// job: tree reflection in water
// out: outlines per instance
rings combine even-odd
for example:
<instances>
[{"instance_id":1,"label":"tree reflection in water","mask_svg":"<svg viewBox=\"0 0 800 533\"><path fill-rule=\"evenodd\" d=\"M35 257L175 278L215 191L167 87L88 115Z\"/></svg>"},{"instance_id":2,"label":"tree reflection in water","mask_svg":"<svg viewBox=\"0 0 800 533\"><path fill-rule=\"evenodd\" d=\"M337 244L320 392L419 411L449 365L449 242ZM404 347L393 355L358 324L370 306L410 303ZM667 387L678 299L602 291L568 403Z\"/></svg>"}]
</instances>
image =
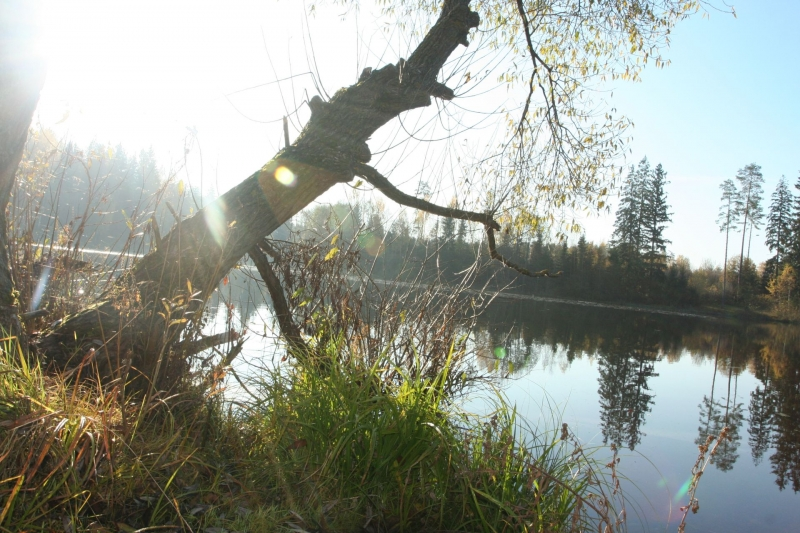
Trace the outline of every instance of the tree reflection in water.
<instances>
[{"instance_id":1,"label":"tree reflection in water","mask_svg":"<svg viewBox=\"0 0 800 533\"><path fill-rule=\"evenodd\" d=\"M774 450L769 459L779 488L783 490L790 485L794 492L800 491L800 336L796 328L777 328L769 340L763 344L754 366L754 373L761 383L751 394L750 402L749 439L754 462L760 462L764 454L770 449Z\"/></svg>"},{"instance_id":2,"label":"tree reflection in water","mask_svg":"<svg viewBox=\"0 0 800 533\"><path fill-rule=\"evenodd\" d=\"M644 424L646 413L650 412L654 397L648 385L648 379L657 375L654 370L654 364L658 359L659 353L657 344L648 338L646 327L640 329L639 335L616 339L611 342L608 351L600 354L599 365L599 376L600 418L604 444L612 443L634 449L641 440L642 434L641 428Z\"/></svg>"},{"instance_id":3,"label":"tree reflection in water","mask_svg":"<svg viewBox=\"0 0 800 533\"><path fill-rule=\"evenodd\" d=\"M715 363L709 391L699 405L698 443L703 442L708 434L717 434L726 425L730 427L730 439L719 446L713 464L721 471L731 471L739 457L744 421L748 424L748 443L753 462L757 465L767 456L778 488L800 491L800 328L794 325L768 324L743 325L704 321L686 317L653 315L607 309L600 310L576 306L513 302L504 302L488 309L478 320L476 338L491 331L488 345L502 344L508 348L502 365L503 373L521 374L529 366L568 368L574 359L589 358L597 360L599 373L600 419L604 440L633 448L641 442L643 427L656 399L648 384L649 378L657 376L656 367L663 360L676 361L689 356L698 364ZM760 383L749 394L749 405L738 395L739 375L745 372L752 374Z\"/></svg>"},{"instance_id":4,"label":"tree reflection in water","mask_svg":"<svg viewBox=\"0 0 800 533\"><path fill-rule=\"evenodd\" d=\"M724 427L729 427L728 438L718 444L716 452L711 461L720 471L730 471L738 458L738 448L741 440L740 429L744 418L743 403L738 403L738 370L734 376L734 355L735 338L731 338L730 356L726 363L728 367L727 378L727 390L725 396L715 401L714 397L717 372L718 371L721 334L718 334L714 360L714 372L712 378L711 392L710 396L705 396L700 406L700 421L701 425L698 429L699 433L695 443L699 446L705 443L709 435L719 435ZM733 398L731 398L731 389L733 379Z\"/></svg>"}]
</instances>

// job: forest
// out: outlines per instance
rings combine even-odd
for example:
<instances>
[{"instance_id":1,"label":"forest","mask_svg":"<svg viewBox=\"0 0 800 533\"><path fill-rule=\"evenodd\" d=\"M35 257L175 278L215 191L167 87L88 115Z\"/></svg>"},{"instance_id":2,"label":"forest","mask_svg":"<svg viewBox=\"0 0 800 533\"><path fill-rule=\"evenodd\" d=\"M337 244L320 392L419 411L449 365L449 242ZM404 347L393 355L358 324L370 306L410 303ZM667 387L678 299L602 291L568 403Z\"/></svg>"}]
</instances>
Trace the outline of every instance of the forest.
<instances>
[{"instance_id":1,"label":"forest","mask_svg":"<svg viewBox=\"0 0 800 533\"><path fill-rule=\"evenodd\" d=\"M659 164L653 169L645 157L636 167L631 167L621 187L613 233L605 243L588 242L583 234L559 239L543 227L534 232L502 231L498 238L497 248L504 256L516 258L534 272L547 272L549 277L531 278L494 264L482 249L481 237L464 221L434 217L420 211L415 214L389 212L384 203L359 203L318 206L297 216L289 226L301 240L320 241L340 232L344 241L356 242L362 251L362 267L383 280L413 280L421 275L425 281L455 283L478 262L480 267L471 274L472 284L524 294L608 302L624 302L686 307L708 306L714 308L724 305L762 310L782 319L796 320L800 294L794 274L800 266L800 177L795 185L798 194L792 195L784 177L779 181L765 220L761 186L763 178L757 165L747 165L737 175L721 184L722 194L718 220L724 241L741 234L741 253L692 266L686 258L671 250L664 233L672 220L666 191L667 173ZM764 228L767 247L776 254L758 266L749 256L754 231Z\"/></svg>"}]
</instances>

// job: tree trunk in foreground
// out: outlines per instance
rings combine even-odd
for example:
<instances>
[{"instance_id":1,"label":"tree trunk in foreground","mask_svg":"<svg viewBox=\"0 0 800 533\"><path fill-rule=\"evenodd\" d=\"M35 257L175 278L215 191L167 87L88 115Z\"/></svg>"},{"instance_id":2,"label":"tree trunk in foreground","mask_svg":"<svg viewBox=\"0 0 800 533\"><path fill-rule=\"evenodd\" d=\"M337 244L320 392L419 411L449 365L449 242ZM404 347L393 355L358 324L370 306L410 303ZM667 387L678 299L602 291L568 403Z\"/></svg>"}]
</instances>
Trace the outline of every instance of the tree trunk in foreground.
<instances>
[{"instance_id":1,"label":"tree trunk in foreground","mask_svg":"<svg viewBox=\"0 0 800 533\"><path fill-rule=\"evenodd\" d=\"M109 370L131 365L159 386L183 372L185 362L168 356L169 348L191 315L198 310L227 273L255 245L336 183L351 181L356 166L368 162L371 156L366 141L379 128L405 111L429 105L432 97L453 99L453 91L435 80L439 71L458 44L467 45L468 31L479 24L479 16L469 9L469 0L446 0L438 20L408 60L376 70L365 69L357 84L340 90L326 103L316 96L310 100L311 118L295 142L279 153L258 171L193 216L182 221L163 239L158 249L143 258L129 270L99 302L76 315L68 317L43 335L38 344L41 352L62 368L86 359L90 345L96 345L98 363L108 362ZM188 294L199 292L191 302Z\"/></svg>"},{"instance_id":2,"label":"tree trunk in foreground","mask_svg":"<svg viewBox=\"0 0 800 533\"><path fill-rule=\"evenodd\" d=\"M6 334L19 335L21 331L17 301L8 255L8 238L7 209L17 169L22 157L30 126L44 82L46 69L43 59L35 53L37 2L26 0L11 0L0 3L0 325Z\"/></svg>"}]
</instances>

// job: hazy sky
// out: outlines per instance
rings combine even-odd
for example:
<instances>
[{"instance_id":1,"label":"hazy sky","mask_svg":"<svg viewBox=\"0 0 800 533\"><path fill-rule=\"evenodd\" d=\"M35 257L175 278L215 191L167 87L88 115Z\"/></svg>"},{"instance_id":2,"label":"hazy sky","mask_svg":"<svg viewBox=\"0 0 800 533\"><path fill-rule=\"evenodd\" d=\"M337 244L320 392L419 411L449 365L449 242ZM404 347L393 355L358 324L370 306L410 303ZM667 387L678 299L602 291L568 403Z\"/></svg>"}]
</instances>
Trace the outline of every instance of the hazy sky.
<instances>
[{"instance_id":1,"label":"hazy sky","mask_svg":"<svg viewBox=\"0 0 800 533\"><path fill-rule=\"evenodd\" d=\"M344 16L342 8L325 8L309 20L300 1L193 1L77 2L54 0L45 3L45 50L49 58L49 71L38 114L41 123L77 140L121 143L131 151L152 146L165 166L180 166L187 143L191 149L183 177L221 192L238 183L266 162L280 146L280 117L289 113L294 136L308 117L308 109L300 103L321 85L328 94L355 81L363 66L381 66L407 54L411 44L405 35L364 10ZM637 163L645 154L653 164L662 163L671 182L667 189L674 220L668 231L671 253L688 256L696 267L706 258L721 264L724 244L715 222L719 201L719 184L749 162L762 164L767 204L781 174L794 184L800 174L800 58L800 34L795 27L800 19L800 2L792 0L745 0L734 3L738 18L719 12L682 22L672 36L671 65L664 69L647 68L641 84L617 83L610 103L636 123L627 163ZM608 240L614 216L585 221L587 236L594 241ZM461 102L472 110L491 111L507 97L497 91ZM400 145L394 158L433 160L428 147L417 148L412 158ZM751 254L758 262L768 258L762 231L754 240ZM402 124L388 128L380 145L385 146L415 118L410 117ZM293 75L291 81L263 85ZM438 200L447 202L446 184ZM408 171L405 182L418 178Z\"/></svg>"}]
</instances>

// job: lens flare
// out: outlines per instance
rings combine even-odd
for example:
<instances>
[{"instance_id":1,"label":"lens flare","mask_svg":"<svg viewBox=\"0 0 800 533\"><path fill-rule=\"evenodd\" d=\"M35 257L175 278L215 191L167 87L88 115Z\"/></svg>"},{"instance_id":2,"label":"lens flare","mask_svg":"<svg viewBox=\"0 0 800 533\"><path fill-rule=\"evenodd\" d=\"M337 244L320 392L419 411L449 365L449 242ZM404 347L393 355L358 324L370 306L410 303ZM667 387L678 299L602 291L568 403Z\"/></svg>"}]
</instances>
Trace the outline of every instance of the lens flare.
<instances>
[{"instance_id":1,"label":"lens flare","mask_svg":"<svg viewBox=\"0 0 800 533\"><path fill-rule=\"evenodd\" d=\"M41 268L41 271L38 282L30 303L30 311L34 311L37 310L45 291L48 285L51 274L52 274L53 268L50 264L44 263Z\"/></svg>"},{"instance_id":2,"label":"lens flare","mask_svg":"<svg viewBox=\"0 0 800 533\"><path fill-rule=\"evenodd\" d=\"M225 205L221 201L208 205L204 210L204 220L214 240L220 247L224 245L227 235L227 229L226 218L224 213L226 209Z\"/></svg>"},{"instance_id":3,"label":"lens flare","mask_svg":"<svg viewBox=\"0 0 800 533\"><path fill-rule=\"evenodd\" d=\"M284 166L279 166L276 170L274 174L276 180L283 185L287 187L295 187L297 180L295 174L288 168Z\"/></svg>"},{"instance_id":4,"label":"lens flare","mask_svg":"<svg viewBox=\"0 0 800 533\"><path fill-rule=\"evenodd\" d=\"M680 487L675 496L675 501L677 502L685 496L688 492L691 483L693 478L691 477Z\"/></svg>"},{"instance_id":5,"label":"lens flare","mask_svg":"<svg viewBox=\"0 0 800 533\"><path fill-rule=\"evenodd\" d=\"M494 349L494 354L497 359L504 359L506 356L506 351L504 347L500 346L499 346Z\"/></svg>"},{"instance_id":6,"label":"lens flare","mask_svg":"<svg viewBox=\"0 0 800 533\"><path fill-rule=\"evenodd\" d=\"M373 257L377 257L381 255L385 248L383 240L375 235L371 232L368 231L359 235L358 240L360 247Z\"/></svg>"}]
</instances>

